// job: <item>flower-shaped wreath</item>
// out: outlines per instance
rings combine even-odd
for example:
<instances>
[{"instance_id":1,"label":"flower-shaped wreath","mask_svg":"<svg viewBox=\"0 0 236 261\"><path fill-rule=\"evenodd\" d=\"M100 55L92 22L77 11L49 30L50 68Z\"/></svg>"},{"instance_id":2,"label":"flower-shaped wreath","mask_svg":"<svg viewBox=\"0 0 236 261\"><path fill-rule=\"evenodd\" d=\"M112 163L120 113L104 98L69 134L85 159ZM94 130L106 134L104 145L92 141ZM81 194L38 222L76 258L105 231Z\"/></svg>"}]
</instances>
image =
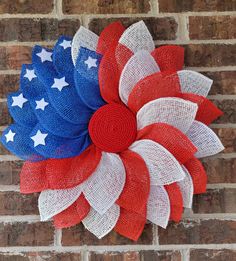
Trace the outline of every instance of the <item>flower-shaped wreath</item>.
<instances>
[{"instance_id":1,"label":"flower-shaped wreath","mask_svg":"<svg viewBox=\"0 0 236 261\"><path fill-rule=\"evenodd\" d=\"M182 70L184 58L184 49L178 46L163 46L155 49L154 42L144 22L140 21L125 29L120 22L113 23L103 30L100 37L82 26L72 39L61 36L52 50L35 46L32 52L32 64L22 66L19 91L9 95L8 100L9 111L15 122L4 131L1 141L9 150L26 161L23 166L20 176L20 189L22 193L41 192L38 202L42 222L53 218L55 226L59 228L69 227L82 222L86 228L99 238L103 237L113 229L119 233L136 241L142 233L146 220L165 228L170 220L179 222L184 208L191 208L193 194L203 193L206 189L207 177L203 167L198 158L213 155L224 149L216 134L206 126L223 113L213 103L206 98L213 81L199 73L189 70Z\"/></svg>"}]
</instances>

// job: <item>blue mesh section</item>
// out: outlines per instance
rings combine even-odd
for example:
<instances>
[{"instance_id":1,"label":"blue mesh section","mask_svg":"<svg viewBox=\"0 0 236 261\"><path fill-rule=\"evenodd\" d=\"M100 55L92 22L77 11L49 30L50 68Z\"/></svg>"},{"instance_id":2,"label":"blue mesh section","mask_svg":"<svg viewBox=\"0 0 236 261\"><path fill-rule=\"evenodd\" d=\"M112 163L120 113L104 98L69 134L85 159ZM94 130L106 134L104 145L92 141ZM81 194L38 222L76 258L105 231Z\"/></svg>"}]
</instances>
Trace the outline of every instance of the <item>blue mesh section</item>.
<instances>
[{"instance_id":1,"label":"blue mesh section","mask_svg":"<svg viewBox=\"0 0 236 261\"><path fill-rule=\"evenodd\" d=\"M77 90L81 98L86 105L92 109L96 110L101 106L105 105L105 101L101 98L100 91L98 81L98 70L99 66L102 56L99 54L86 48L81 47L78 58L76 64L76 68L74 71L74 78Z\"/></svg>"}]
</instances>

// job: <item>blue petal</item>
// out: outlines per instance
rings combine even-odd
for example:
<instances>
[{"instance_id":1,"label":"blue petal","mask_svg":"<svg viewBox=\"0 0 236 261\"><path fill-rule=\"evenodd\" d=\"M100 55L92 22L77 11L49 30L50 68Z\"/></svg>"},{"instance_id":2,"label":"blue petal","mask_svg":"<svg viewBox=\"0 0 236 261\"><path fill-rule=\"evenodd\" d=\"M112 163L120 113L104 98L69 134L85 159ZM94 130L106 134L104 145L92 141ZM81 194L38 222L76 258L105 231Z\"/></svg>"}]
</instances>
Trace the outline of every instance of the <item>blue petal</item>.
<instances>
[{"instance_id":1,"label":"blue petal","mask_svg":"<svg viewBox=\"0 0 236 261\"><path fill-rule=\"evenodd\" d=\"M102 56L99 54L86 48L81 47L80 50L79 55L77 59L76 65L76 69L74 71L74 78L77 90L79 94L79 95L85 104L92 109L96 110L100 107L106 104L105 103L105 102L102 98L100 92L98 80L98 70L99 66ZM89 60L92 60L94 64L89 65Z\"/></svg>"}]
</instances>

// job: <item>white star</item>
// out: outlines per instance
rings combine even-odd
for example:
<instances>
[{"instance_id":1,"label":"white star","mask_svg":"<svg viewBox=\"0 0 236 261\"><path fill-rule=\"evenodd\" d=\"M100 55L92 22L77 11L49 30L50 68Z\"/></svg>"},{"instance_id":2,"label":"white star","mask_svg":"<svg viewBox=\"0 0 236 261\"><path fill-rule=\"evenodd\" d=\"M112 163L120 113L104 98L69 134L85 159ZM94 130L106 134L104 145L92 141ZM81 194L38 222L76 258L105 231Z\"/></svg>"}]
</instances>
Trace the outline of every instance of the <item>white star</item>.
<instances>
[{"instance_id":1,"label":"white star","mask_svg":"<svg viewBox=\"0 0 236 261\"><path fill-rule=\"evenodd\" d=\"M18 96L12 97L13 100L12 107L17 106L21 108L23 107L24 103L28 101L28 100L24 98L22 93Z\"/></svg>"},{"instance_id":2,"label":"white star","mask_svg":"<svg viewBox=\"0 0 236 261\"><path fill-rule=\"evenodd\" d=\"M71 41L63 40L64 41L60 44L58 44L64 48L64 49L71 48Z\"/></svg>"},{"instance_id":3,"label":"white star","mask_svg":"<svg viewBox=\"0 0 236 261\"><path fill-rule=\"evenodd\" d=\"M50 87L55 88L57 88L60 92L63 88L64 87L70 85L65 81L65 77L61 77L63 78L54 78L54 84Z\"/></svg>"},{"instance_id":4,"label":"white star","mask_svg":"<svg viewBox=\"0 0 236 261\"><path fill-rule=\"evenodd\" d=\"M89 56L88 59L83 63L87 64L88 68L89 69L93 67L97 67L97 63L96 65L97 59L93 59L93 58Z\"/></svg>"},{"instance_id":5,"label":"white star","mask_svg":"<svg viewBox=\"0 0 236 261\"><path fill-rule=\"evenodd\" d=\"M32 79L37 77L35 74L35 73L33 69L32 70L26 69L26 75L25 73L24 78L26 78L31 82Z\"/></svg>"},{"instance_id":6,"label":"white star","mask_svg":"<svg viewBox=\"0 0 236 261\"><path fill-rule=\"evenodd\" d=\"M7 144L10 140L11 141L13 142L14 141L14 137L16 133L12 132L12 130L8 130L10 131L6 134L5 135Z\"/></svg>"},{"instance_id":7,"label":"white star","mask_svg":"<svg viewBox=\"0 0 236 261\"><path fill-rule=\"evenodd\" d=\"M46 133L42 133L39 129L36 134L37 135L32 136L31 138L34 142L34 147L38 146L39 145L45 145L45 138L49 135Z\"/></svg>"},{"instance_id":8,"label":"white star","mask_svg":"<svg viewBox=\"0 0 236 261\"><path fill-rule=\"evenodd\" d=\"M36 109L40 109L44 111L45 107L50 103L46 102L44 98L40 99L42 100L36 101L37 106L36 104Z\"/></svg>"},{"instance_id":9,"label":"white star","mask_svg":"<svg viewBox=\"0 0 236 261\"><path fill-rule=\"evenodd\" d=\"M37 56L41 58L41 62L49 61L52 62L52 58L51 55L52 57L52 52L49 52L42 48L41 52L36 54Z\"/></svg>"}]
</instances>

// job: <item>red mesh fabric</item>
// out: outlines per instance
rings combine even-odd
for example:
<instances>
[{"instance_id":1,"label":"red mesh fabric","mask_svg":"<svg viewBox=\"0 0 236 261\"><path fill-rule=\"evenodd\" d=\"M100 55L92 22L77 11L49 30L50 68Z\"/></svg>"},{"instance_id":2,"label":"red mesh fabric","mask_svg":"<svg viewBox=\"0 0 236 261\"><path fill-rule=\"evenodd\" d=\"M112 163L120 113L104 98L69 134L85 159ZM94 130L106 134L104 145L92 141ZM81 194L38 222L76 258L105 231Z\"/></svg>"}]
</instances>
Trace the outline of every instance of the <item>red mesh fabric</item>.
<instances>
[{"instance_id":1,"label":"red mesh fabric","mask_svg":"<svg viewBox=\"0 0 236 261\"><path fill-rule=\"evenodd\" d=\"M47 161L31 162L26 161L23 166L20 175L20 189L21 193L27 194L29 193L40 192L48 188L48 182L46 176L46 167Z\"/></svg>"},{"instance_id":2,"label":"red mesh fabric","mask_svg":"<svg viewBox=\"0 0 236 261\"><path fill-rule=\"evenodd\" d=\"M168 194L170 202L170 206L171 210L170 215L170 220L172 220L176 222L179 222L181 219L183 211L183 200L181 191L177 183L173 183L169 185L164 186Z\"/></svg>"},{"instance_id":3,"label":"red mesh fabric","mask_svg":"<svg viewBox=\"0 0 236 261\"><path fill-rule=\"evenodd\" d=\"M133 89L129 96L128 101L128 107L135 113L144 105L150 101L158 98L165 97L172 97L177 96L180 92L180 86L178 76L177 74L173 74L169 75L164 73L159 72L154 74L153 74L139 81Z\"/></svg>"},{"instance_id":4,"label":"red mesh fabric","mask_svg":"<svg viewBox=\"0 0 236 261\"><path fill-rule=\"evenodd\" d=\"M72 205L65 210L58 214L53 217L55 227L58 228L67 228L75 225L79 223L86 217L90 210L90 206L83 194L72 204Z\"/></svg>"},{"instance_id":5,"label":"red mesh fabric","mask_svg":"<svg viewBox=\"0 0 236 261\"><path fill-rule=\"evenodd\" d=\"M144 161L137 153L128 150L120 154L120 156L124 164L126 172L126 182L122 192L118 200L117 199L117 204L126 209L126 210L130 210L139 213L141 209L145 207L147 202L150 190L150 179L148 170Z\"/></svg>"},{"instance_id":6,"label":"red mesh fabric","mask_svg":"<svg viewBox=\"0 0 236 261\"><path fill-rule=\"evenodd\" d=\"M104 55L107 50L111 48L110 47L114 45L114 43L117 43L120 37L124 31L125 29L121 22L117 21L112 23L106 27L105 28L101 33L99 39L97 48L97 52Z\"/></svg>"},{"instance_id":7,"label":"red mesh fabric","mask_svg":"<svg viewBox=\"0 0 236 261\"><path fill-rule=\"evenodd\" d=\"M161 71L177 71L182 69L183 68L184 60L184 48L179 46L171 45L165 45L167 46L162 46L158 48L155 49L152 53L152 55L158 64Z\"/></svg>"},{"instance_id":8,"label":"red mesh fabric","mask_svg":"<svg viewBox=\"0 0 236 261\"><path fill-rule=\"evenodd\" d=\"M116 225L114 229L116 232L126 237L135 241L137 241L141 234L144 228L146 221L146 208L143 209L142 215L136 213L125 209L121 207L120 216Z\"/></svg>"},{"instance_id":9,"label":"red mesh fabric","mask_svg":"<svg viewBox=\"0 0 236 261\"><path fill-rule=\"evenodd\" d=\"M200 121L207 125L208 125L214 121L216 119L224 113L214 105L211 101L206 98L202 96L190 93L183 93L179 95L181 96L180 97L186 100L188 100L198 104L198 109L196 117L196 120Z\"/></svg>"},{"instance_id":10,"label":"red mesh fabric","mask_svg":"<svg viewBox=\"0 0 236 261\"><path fill-rule=\"evenodd\" d=\"M157 123L147 126L139 131L138 132L137 138L138 140L143 139L150 139L160 144L164 147L171 153L172 153L177 160L181 163L183 164L193 157L193 156L197 150L195 147L188 138L188 137L176 128L167 124L163 123Z\"/></svg>"},{"instance_id":11,"label":"red mesh fabric","mask_svg":"<svg viewBox=\"0 0 236 261\"><path fill-rule=\"evenodd\" d=\"M205 171L204 168L201 163L197 158L193 157L193 158L188 160L184 165L189 172L191 176L193 182L194 190L194 194L198 194L205 193L206 191L207 180L207 176Z\"/></svg>"},{"instance_id":12,"label":"red mesh fabric","mask_svg":"<svg viewBox=\"0 0 236 261\"><path fill-rule=\"evenodd\" d=\"M123 69L125 65L131 57L133 54L133 52L128 48L122 44L118 43L117 48L116 46L115 56L118 66L119 71L121 72Z\"/></svg>"}]
</instances>

